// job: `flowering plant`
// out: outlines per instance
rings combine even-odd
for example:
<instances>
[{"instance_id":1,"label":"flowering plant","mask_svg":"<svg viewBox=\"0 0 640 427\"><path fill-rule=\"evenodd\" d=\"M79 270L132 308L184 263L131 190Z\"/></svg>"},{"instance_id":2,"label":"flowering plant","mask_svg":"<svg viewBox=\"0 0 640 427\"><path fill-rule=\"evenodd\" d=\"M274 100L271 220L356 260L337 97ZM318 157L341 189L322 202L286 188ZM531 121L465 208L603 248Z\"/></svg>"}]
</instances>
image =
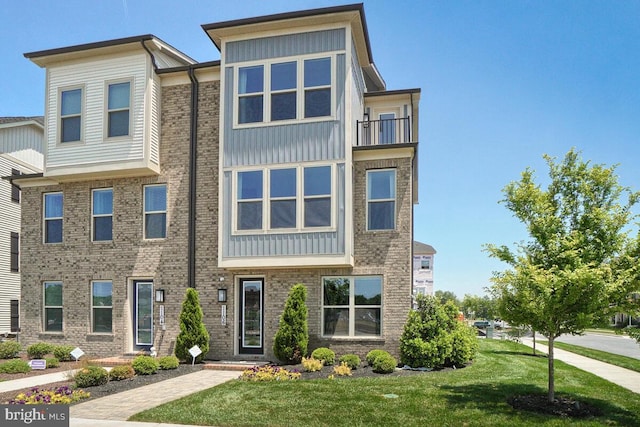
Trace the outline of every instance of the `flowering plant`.
<instances>
[{"instance_id":1,"label":"flowering plant","mask_svg":"<svg viewBox=\"0 0 640 427\"><path fill-rule=\"evenodd\" d=\"M24 392L19 394L13 399L9 401L9 404L69 404L89 397L90 393L80 390L74 390L67 386L63 386L51 389L40 389L36 387L25 393Z\"/></svg>"},{"instance_id":2,"label":"flowering plant","mask_svg":"<svg viewBox=\"0 0 640 427\"><path fill-rule=\"evenodd\" d=\"M291 372L283 368L276 366L266 365L264 366L253 366L255 367L243 371L240 379L246 381L260 382L265 381L279 381L300 379L301 374L298 372Z\"/></svg>"}]
</instances>

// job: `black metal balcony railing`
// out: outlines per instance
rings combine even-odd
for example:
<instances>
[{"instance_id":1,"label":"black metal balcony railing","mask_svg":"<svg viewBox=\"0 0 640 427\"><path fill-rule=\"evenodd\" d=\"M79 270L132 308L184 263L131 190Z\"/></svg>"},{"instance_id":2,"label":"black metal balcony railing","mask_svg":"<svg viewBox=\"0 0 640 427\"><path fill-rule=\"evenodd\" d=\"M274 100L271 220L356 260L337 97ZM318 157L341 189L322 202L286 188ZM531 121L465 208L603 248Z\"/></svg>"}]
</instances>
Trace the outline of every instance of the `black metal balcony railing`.
<instances>
[{"instance_id":1,"label":"black metal balcony railing","mask_svg":"<svg viewBox=\"0 0 640 427\"><path fill-rule=\"evenodd\" d=\"M357 121L357 137L356 146L370 146L409 143L412 142L411 137L411 128L410 117L402 118L362 121Z\"/></svg>"}]
</instances>

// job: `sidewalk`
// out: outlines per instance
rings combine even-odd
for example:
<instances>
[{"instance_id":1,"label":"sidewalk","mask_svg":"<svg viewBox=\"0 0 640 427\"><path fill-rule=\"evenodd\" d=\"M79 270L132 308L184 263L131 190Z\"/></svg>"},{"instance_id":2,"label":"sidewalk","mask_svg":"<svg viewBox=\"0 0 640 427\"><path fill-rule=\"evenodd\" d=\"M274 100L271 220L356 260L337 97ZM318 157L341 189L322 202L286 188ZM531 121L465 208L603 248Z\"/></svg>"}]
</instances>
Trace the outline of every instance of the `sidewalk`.
<instances>
[{"instance_id":1,"label":"sidewalk","mask_svg":"<svg viewBox=\"0 0 640 427\"><path fill-rule=\"evenodd\" d=\"M589 358L556 348L554 348L554 359L563 361L568 364L593 374L636 393L640 393L640 373ZM548 353L548 346L536 343L536 350L540 351L544 353ZM522 343L533 348L533 340L530 338L522 338Z\"/></svg>"}]
</instances>

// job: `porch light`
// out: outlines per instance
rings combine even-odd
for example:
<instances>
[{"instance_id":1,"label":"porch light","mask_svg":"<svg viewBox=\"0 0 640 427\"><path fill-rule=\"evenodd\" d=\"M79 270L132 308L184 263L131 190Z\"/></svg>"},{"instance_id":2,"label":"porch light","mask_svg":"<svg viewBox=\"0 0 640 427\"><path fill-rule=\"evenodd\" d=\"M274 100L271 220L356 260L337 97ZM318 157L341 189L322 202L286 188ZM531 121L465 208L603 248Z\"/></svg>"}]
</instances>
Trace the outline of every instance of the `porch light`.
<instances>
[{"instance_id":1,"label":"porch light","mask_svg":"<svg viewBox=\"0 0 640 427\"><path fill-rule=\"evenodd\" d=\"M369 126L369 113L367 113L365 112L363 116L363 125L365 128Z\"/></svg>"},{"instance_id":2,"label":"porch light","mask_svg":"<svg viewBox=\"0 0 640 427\"><path fill-rule=\"evenodd\" d=\"M218 302L223 302L221 303L227 302L227 289L225 288L222 288L218 289Z\"/></svg>"},{"instance_id":3,"label":"porch light","mask_svg":"<svg viewBox=\"0 0 640 427\"><path fill-rule=\"evenodd\" d=\"M158 302L163 303L165 295L164 294L164 289L157 289L155 292L155 301Z\"/></svg>"}]
</instances>

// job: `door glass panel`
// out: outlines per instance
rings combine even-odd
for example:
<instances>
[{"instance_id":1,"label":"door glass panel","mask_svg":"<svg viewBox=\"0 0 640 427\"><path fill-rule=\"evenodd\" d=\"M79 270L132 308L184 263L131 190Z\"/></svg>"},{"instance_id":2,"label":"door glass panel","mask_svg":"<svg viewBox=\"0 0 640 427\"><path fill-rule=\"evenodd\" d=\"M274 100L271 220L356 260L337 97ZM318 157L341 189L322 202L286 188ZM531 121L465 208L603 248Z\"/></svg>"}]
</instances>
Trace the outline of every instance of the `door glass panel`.
<instances>
[{"instance_id":1,"label":"door glass panel","mask_svg":"<svg viewBox=\"0 0 640 427\"><path fill-rule=\"evenodd\" d=\"M379 115L380 123L379 129L380 131L380 144L391 144L395 142L396 128L395 117L395 113L387 113Z\"/></svg>"},{"instance_id":2,"label":"door glass panel","mask_svg":"<svg viewBox=\"0 0 640 427\"><path fill-rule=\"evenodd\" d=\"M262 281L244 281L242 285L243 324L242 329L242 346L246 348L258 348L262 347Z\"/></svg>"},{"instance_id":3,"label":"door glass panel","mask_svg":"<svg viewBox=\"0 0 640 427\"><path fill-rule=\"evenodd\" d=\"M153 309L152 304L153 284L138 282L136 285L136 305L135 309L136 319L136 328L135 332L136 338L136 345L153 345Z\"/></svg>"}]
</instances>

